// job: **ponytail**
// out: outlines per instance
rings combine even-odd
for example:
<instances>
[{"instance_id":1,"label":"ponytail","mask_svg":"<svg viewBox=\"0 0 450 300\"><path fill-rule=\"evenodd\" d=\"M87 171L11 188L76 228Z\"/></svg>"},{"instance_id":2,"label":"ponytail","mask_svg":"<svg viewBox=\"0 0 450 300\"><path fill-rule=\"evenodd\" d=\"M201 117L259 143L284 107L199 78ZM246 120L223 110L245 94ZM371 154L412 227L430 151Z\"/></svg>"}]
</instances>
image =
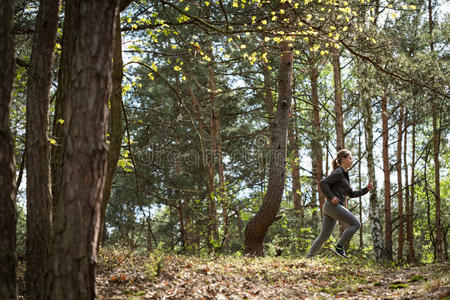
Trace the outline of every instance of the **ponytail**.
<instances>
[{"instance_id":1,"label":"ponytail","mask_svg":"<svg viewBox=\"0 0 450 300\"><path fill-rule=\"evenodd\" d=\"M332 161L332 168L333 172L339 165L340 167L340 163L342 159L342 158L346 157L351 154L351 152L345 149L341 149L337 154L336 159L335 157Z\"/></svg>"},{"instance_id":2,"label":"ponytail","mask_svg":"<svg viewBox=\"0 0 450 300\"><path fill-rule=\"evenodd\" d=\"M339 165L337 161L337 158L334 158L332 161L332 170L334 171Z\"/></svg>"}]
</instances>

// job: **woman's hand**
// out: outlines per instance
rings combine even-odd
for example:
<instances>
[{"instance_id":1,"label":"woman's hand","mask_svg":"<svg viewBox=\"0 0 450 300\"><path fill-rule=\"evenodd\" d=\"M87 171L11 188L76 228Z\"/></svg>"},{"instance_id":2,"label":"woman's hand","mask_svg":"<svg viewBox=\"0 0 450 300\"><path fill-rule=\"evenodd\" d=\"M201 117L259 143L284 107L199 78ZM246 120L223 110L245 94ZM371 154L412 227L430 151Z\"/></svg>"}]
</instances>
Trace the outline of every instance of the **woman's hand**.
<instances>
[{"instance_id":1,"label":"woman's hand","mask_svg":"<svg viewBox=\"0 0 450 300\"><path fill-rule=\"evenodd\" d=\"M367 189L370 191L374 190L373 189L373 183L371 182L369 182L367 186Z\"/></svg>"},{"instance_id":2,"label":"woman's hand","mask_svg":"<svg viewBox=\"0 0 450 300\"><path fill-rule=\"evenodd\" d=\"M339 203L339 199L336 197L335 197L331 199L331 203L334 205L337 205Z\"/></svg>"}]
</instances>

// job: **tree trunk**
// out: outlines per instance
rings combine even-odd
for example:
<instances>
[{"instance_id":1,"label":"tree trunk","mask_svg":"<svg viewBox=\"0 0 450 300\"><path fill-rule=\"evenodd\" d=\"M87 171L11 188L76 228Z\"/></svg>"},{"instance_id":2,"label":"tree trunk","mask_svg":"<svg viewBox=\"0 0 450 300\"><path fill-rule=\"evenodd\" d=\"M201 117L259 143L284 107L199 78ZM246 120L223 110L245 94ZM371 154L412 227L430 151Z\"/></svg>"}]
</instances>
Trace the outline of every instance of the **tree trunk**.
<instances>
[{"instance_id":1,"label":"tree trunk","mask_svg":"<svg viewBox=\"0 0 450 300\"><path fill-rule=\"evenodd\" d=\"M443 239L442 216L441 210L440 187L440 168L439 155L440 133L438 129L437 123L438 115L438 111L436 99L432 99L432 104L433 133L433 155L435 170L435 185L436 211L435 215L436 231L436 249L437 259L440 261L445 261L445 254L443 250L443 245L444 237ZM434 55L434 46L433 33L434 25L433 20L432 1L428 0L429 33L430 41L430 50L432 55Z\"/></svg>"},{"instance_id":2,"label":"tree trunk","mask_svg":"<svg viewBox=\"0 0 450 300\"><path fill-rule=\"evenodd\" d=\"M301 208L301 202L300 204L301 199L300 192L301 194L300 173L299 159L298 146L298 140L296 136L294 128L295 124L295 118L292 118L292 122L288 126L288 134L289 148L290 148L288 153L292 153L291 162L291 168L292 188L294 209L299 212ZM294 111L295 109L295 100L294 102Z\"/></svg>"},{"instance_id":3,"label":"tree trunk","mask_svg":"<svg viewBox=\"0 0 450 300\"><path fill-rule=\"evenodd\" d=\"M403 261L403 245L404 241L403 210L403 196L402 173L402 156L401 158L402 150L402 136L403 124L402 126L403 118L403 110L404 112L403 104L401 104L400 111L400 115L398 123L398 131L397 154L397 160L396 165L397 173L398 191L397 195L398 205L398 219L399 224L398 229L399 227L398 240L398 250L397 257L398 261Z\"/></svg>"},{"instance_id":4,"label":"tree trunk","mask_svg":"<svg viewBox=\"0 0 450 300\"><path fill-rule=\"evenodd\" d=\"M314 61L311 58L309 63L310 69L310 73L309 73L311 84L311 98L313 113L313 126L312 133L313 131L312 144L312 154L314 162L313 174L317 187L319 186L320 182L323 178L323 153L322 146L320 142L321 138L321 133L320 112L319 103L318 84L318 80L319 74L316 66ZM320 188L318 188L318 196L320 211L322 216L322 208L325 200L325 196Z\"/></svg>"},{"instance_id":5,"label":"tree trunk","mask_svg":"<svg viewBox=\"0 0 450 300\"><path fill-rule=\"evenodd\" d=\"M405 212L406 214L403 222L404 224L406 220L406 241L410 240L409 239L408 234L409 236L408 225L409 220L410 204L410 195L409 176L408 172L407 151L408 138L407 132L408 128L408 124L407 111L404 116L404 146L403 155L404 155L403 159L405 178ZM407 255L407 260L409 259Z\"/></svg>"},{"instance_id":6,"label":"tree trunk","mask_svg":"<svg viewBox=\"0 0 450 300\"><path fill-rule=\"evenodd\" d=\"M340 53L338 49L333 48L332 53L332 60L334 80L335 109L335 122L337 145L337 151L345 148L344 135L343 115L342 106L342 90L341 75L340 62L339 57L340 59Z\"/></svg>"},{"instance_id":7,"label":"tree trunk","mask_svg":"<svg viewBox=\"0 0 450 300\"><path fill-rule=\"evenodd\" d=\"M120 22L120 14L117 14L115 21L114 51L112 81L112 94L110 100L110 140L109 151L107 155L107 169L101 207L101 216L100 221L101 227L99 233L99 241L100 241L104 230L103 225L105 222L106 211L110 198L113 179L117 164L119 159L123 136L124 131L122 121L122 85L123 71L122 50L121 46L122 44ZM100 247L100 242L98 244Z\"/></svg>"},{"instance_id":8,"label":"tree trunk","mask_svg":"<svg viewBox=\"0 0 450 300\"><path fill-rule=\"evenodd\" d=\"M292 96L292 82L293 58L292 45L287 41L282 41L280 47L281 52L279 73L278 90L279 95L276 114L272 124L269 177L267 192L260 208L256 215L250 220L245 229L245 253L260 256L264 254L263 245L265 236L269 228L276 218L280 205L283 193L285 180L286 154L286 138L289 114Z\"/></svg>"},{"instance_id":9,"label":"tree trunk","mask_svg":"<svg viewBox=\"0 0 450 300\"><path fill-rule=\"evenodd\" d=\"M53 201L52 206L53 211L52 214L54 220L56 213L55 211L59 197L60 182L62 177L62 147L64 135L64 108L67 88L68 84L69 61L72 56L73 46L74 41L71 37L70 33L76 30L75 18L76 12L72 10L75 8L72 2L76 0L65 0L65 6L62 45L58 76L58 85L55 100L55 112L52 129L52 138L57 142L51 146L51 177Z\"/></svg>"},{"instance_id":10,"label":"tree trunk","mask_svg":"<svg viewBox=\"0 0 450 300\"><path fill-rule=\"evenodd\" d=\"M59 0L45 0L40 2L33 42L27 90L26 129L26 144L27 157L26 161L27 177L27 237L26 256L27 266L25 278L27 299L44 299L43 287L48 270L48 261L51 233L51 223L52 201L50 171L50 147L48 134L51 75L53 64L53 55L56 39L56 34L58 22Z\"/></svg>"},{"instance_id":11,"label":"tree trunk","mask_svg":"<svg viewBox=\"0 0 450 300\"><path fill-rule=\"evenodd\" d=\"M73 42L74 48L68 51L73 54L68 58L67 83L65 93L63 160L63 166L60 190L54 221L54 240L50 260L49 277L47 292L50 299L95 299L95 279L97 255L96 251L97 247L101 205L106 169L107 146L105 137L107 124L107 102L111 94L112 82L112 66L115 16L118 12L118 1L94 1L83 0L70 2L69 11L76 12L74 16L74 29L66 33Z\"/></svg>"},{"instance_id":12,"label":"tree trunk","mask_svg":"<svg viewBox=\"0 0 450 300\"><path fill-rule=\"evenodd\" d=\"M445 261L445 254L443 250L443 237L442 214L441 210L440 187L440 171L439 152L440 136L439 131L437 125L438 112L437 105L435 101L433 101L432 113L433 119L433 155L435 171L435 185L436 211L435 215L436 237L436 247L437 259L440 261Z\"/></svg>"},{"instance_id":13,"label":"tree trunk","mask_svg":"<svg viewBox=\"0 0 450 300\"><path fill-rule=\"evenodd\" d=\"M369 215L374 252L377 260L384 259L386 256L383 238L383 234L378 203L376 185L375 168L373 154L373 132L372 109L372 104L370 99L363 98L368 94L364 93L362 98L363 104L364 123L365 131L365 139L367 158L369 180L373 182L374 188L370 196L369 211ZM363 87L364 90L367 87Z\"/></svg>"},{"instance_id":14,"label":"tree trunk","mask_svg":"<svg viewBox=\"0 0 450 300\"><path fill-rule=\"evenodd\" d=\"M0 295L0 299L10 300L11 299L17 299L16 272L17 259L16 254L16 199L15 156L14 145L11 134L9 121L11 101L11 93L14 75L14 67L15 63L14 58L13 33L13 5L11 0L5 0L0 2L0 96L0 194Z\"/></svg>"},{"instance_id":15,"label":"tree trunk","mask_svg":"<svg viewBox=\"0 0 450 300\"><path fill-rule=\"evenodd\" d=\"M383 158L384 180L384 189L385 205L384 209L385 213L385 236L386 254L388 260L392 260L392 225L391 210L390 187L390 177L389 154L389 142L388 138L389 134L388 130L388 121L387 98L388 96L386 91L387 87L384 87L382 99L382 127L383 145L382 154Z\"/></svg>"},{"instance_id":16,"label":"tree trunk","mask_svg":"<svg viewBox=\"0 0 450 300\"><path fill-rule=\"evenodd\" d=\"M363 236L363 225L362 218L363 220L362 207L362 197L359 197L359 218L361 225L361 227L359 231L360 249L360 250L364 249ZM358 127L359 131L358 140L358 157L362 158L362 144L361 139L362 133L361 126L359 123ZM360 191L362 187L361 183L362 181L361 170L361 160L358 165L358 173L359 187Z\"/></svg>"},{"instance_id":17,"label":"tree trunk","mask_svg":"<svg viewBox=\"0 0 450 300\"><path fill-rule=\"evenodd\" d=\"M412 151L411 166L411 176L410 195L409 208L408 212L407 225L408 251L408 255L407 258L409 263L415 262L414 243L414 234L413 230L414 218L414 213L415 179L415 138L416 124L415 115L413 112L412 129L412 146L411 153Z\"/></svg>"},{"instance_id":18,"label":"tree trunk","mask_svg":"<svg viewBox=\"0 0 450 300\"><path fill-rule=\"evenodd\" d=\"M208 163L208 178L209 200L210 232L209 243L211 248L213 246L212 241L216 241L219 239L218 230L218 225L216 204L215 185L215 161L218 150L218 137L220 134L218 131L219 114L216 108L216 98L215 93L216 89L215 82L215 75L211 63L208 67L208 83L210 106L210 153ZM213 54L210 45L206 45L208 55L213 62Z\"/></svg>"}]
</instances>

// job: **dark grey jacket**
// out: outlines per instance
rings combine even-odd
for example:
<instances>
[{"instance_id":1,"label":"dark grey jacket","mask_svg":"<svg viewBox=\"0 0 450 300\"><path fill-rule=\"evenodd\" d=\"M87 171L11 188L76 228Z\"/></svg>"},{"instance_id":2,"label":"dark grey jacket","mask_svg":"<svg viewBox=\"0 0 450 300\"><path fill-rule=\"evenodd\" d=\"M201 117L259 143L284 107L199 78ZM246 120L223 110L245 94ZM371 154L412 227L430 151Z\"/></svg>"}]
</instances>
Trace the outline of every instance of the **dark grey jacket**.
<instances>
[{"instance_id":1,"label":"dark grey jacket","mask_svg":"<svg viewBox=\"0 0 450 300\"><path fill-rule=\"evenodd\" d=\"M340 204L344 205L344 203L346 196L353 198L359 197L365 195L368 191L367 187L362 189L358 191L353 191L350 185L349 176L347 172L343 168L339 166L329 175L323 179L320 183L320 187L323 192L328 200L331 201L332 198L337 197L339 200Z\"/></svg>"}]
</instances>

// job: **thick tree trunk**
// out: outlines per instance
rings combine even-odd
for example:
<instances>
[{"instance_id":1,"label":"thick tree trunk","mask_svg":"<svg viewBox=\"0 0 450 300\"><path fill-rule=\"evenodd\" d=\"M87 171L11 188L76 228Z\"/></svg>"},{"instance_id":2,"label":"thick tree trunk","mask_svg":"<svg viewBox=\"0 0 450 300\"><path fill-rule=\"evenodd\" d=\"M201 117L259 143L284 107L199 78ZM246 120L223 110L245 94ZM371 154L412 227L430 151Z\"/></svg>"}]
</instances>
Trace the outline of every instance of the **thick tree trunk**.
<instances>
[{"instance_id":1,"label":"thick tree trunk","mask_svg":"<svg viewBox=\"0 0 450 300\"><path fill-rule=\"evenodd\" d=\"M384 180L384 189L385 205L384 209L385 213L385 240L387 259L392 261L392 219L391 215L390 182L389 150L389 140L388 123L387 98L387 92L385 89L382 98L382 127L383 145L382 154L383 158ZM383 88L386 89L386 87Z\"/></svg>"},{"instance_id":2,"label":"thick tree trunk","mask_svg":"<svg viewBox=\"0 0 450 300\"><path fill-rule=\"evenodd\" d=\"M52 216L55 217L56 213L55 211L59 197L60 182L62 177L62 147L64 135L64 109L67 87L69 83L68 80L68 72L70 68L69 63L72 56L73 46L74 41L69 33L76 30L75 17L74 5L71 3L76 0L65 0L65 6L63 30L63 37L60 62L59 64L58 83L55 100L55 112L52 129L52 138L57 142L51 146L51 179L53 200L52 207Z\"/></svg>"},{"instance_id":3,"label":"thick tree trunk","mask_svg":"<svg viewBox=\"0 0 450 300\"><path fill-rule=\"evenodd\" d=\"M100 221L101 227L99 233L99 240L100 242L103 233L107 206L110 200L112 184L117 164L119 159L123 136L122 99L122 85L123 71L122 50L121 46L122 44L120 22L120 14L117 14L115 22L114 51L112 82L112 94L110 100L110 140L109 151L107 155L107 169L101 207L101 216Z\"/></svg>"},{"instance_id":4,"label":"thick tree trunk","mask_svg":"<svg viewBox=\"0 0 450 300\"><path fill-rule=\"evenodd\" d=\"M11 102L11 93L14 75L14 67L15 63L14 59L13 36L13 5L11 0L4 0L0 2L0 108L0 208L0 299L8 300L17 298L16 273L16 266L17 262L16 251L16 200L15 157L14 144L11 136L9 119Z\"/></svg>"},{"instance_id":5,"label":"thick tree trunk","mask_svg":"<svg viewBox=\"0 0 450 300\"><path fill-rule=\"evenodd\" d=\"M59 0L45 0L40 2L39 10L36 23L36 30L33 42L27 90L26 131L26 144L27 157L26 161L27 177L27 235L26 258L27 262L26 277L26 291L27 299L44 299L44 294L45 278L48 271L48 259L51 235L51 224L52 202L50 171L50 147L48 134L51 75L53 64L53 56L56 39L56 34L58 22Z\"/></svg>"},{"instance_id":6,"label":"thick tree trunk","mask_svg":"<svg viewBox=\"0 0 450 300\"><path fill-rule=\"evenodd\" d=\"M310 69L310 73L309 73L311 84L311 98L313 113L313 126L312 133L313 131L312 144L312 154L314 162L313 174L317 187L319 186L320 182L323 178L323 153L322 146L320 142L321 138L321 133L320 112L319 103L318 84L318 80L319 74L315 62L311 59L309 63ZM318 188L318 196L320 211L322 216L322 208L325 200L325 196L320 188Z\"/></svg>"},{"instance_id":7,"label":"thick tree trunk","mask_svg":"<svg viewBox=\"0 0 450 300\"><path fill-rule=\"evenodd\" d=\"M400 116L398 122L398 131L397 154L397 163L396 161L397 179L398 191L397 195L398 205L398 219L399 224L398 229L399 227L398 240L398 248L397 257L398 261L402 261L403 259L404 230L403 221L404 223L403 216L403 196L402 173L402 146L403 114L404 109L402 104L400 108Z\"/></svg>"},{"instance_id":8,"label":"thick tree trunk","mask_svg":"<svg viewBox=\"0 0 450 300\"><path fill-rule=\"evenodd\" d=\"M264 254L263 244L265 236L269 228L274 221L279 210L284 188L286 172L286 138L289 114L292 96L292 83L293 57L292 46L287 40L280 43L281 51L279 75L278 90L279 95L276 114L272 125L270 163L268 189L261 206L258 212L248 223L245 230L245 253L260 256Z\"/></svg>"},{"instance_id":9,"label":"thick tree trunk","mask_svg":"<svg viewBox=\"0 0 450 300\"><path fill-rule=\"evenodd\" d=\"M96 251L97 247L101 205L106 169L107 146L105 136L107 124L107 102L111 94L112 82L112 66L115 16L118 11L118 1L105 0L101 1L71 1L69 11L74 11L74 30L65 33L73 40L74 48L70 50L71 55L68 59L67 85L65 91L63 162L63 169L59 196L54 221L54 239L49 267L49 278L47 289L50 299L95 299L95 279L97 255Z\"/></svg>"},{"instance_id":10,"label":"thick tree trunk","mask_svg":"<svg viewBox=\"0 0 450 300\"><path fill-rule=\"evenodd\" d=\"M377 261L386 258L386 252L384 244L383 234L379 209L377 195L375 169L373 154L373 132L372 109L372 104L370 99L363 98L363 112L364 116L365 138L368 168L368 172L369 180L374 183L374 188L370 196L369 211L370 226L373 242L373 247ZM366 93L362 96L365 97Z\"/></svg>"}]
</instances>

